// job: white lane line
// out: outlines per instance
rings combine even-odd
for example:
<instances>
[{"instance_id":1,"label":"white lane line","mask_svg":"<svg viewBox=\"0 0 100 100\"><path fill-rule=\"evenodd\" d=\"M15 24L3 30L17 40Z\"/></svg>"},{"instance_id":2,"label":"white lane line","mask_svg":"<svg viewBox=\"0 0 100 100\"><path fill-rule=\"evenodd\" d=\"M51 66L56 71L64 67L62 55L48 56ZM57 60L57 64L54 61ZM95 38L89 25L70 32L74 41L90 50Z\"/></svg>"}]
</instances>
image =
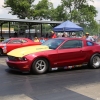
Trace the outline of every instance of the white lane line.
<instances>
[{"instance_id":1,"label":"white lane line","mask_svg":"<svg viewBox=\"0 0 100 100\"><path fill-rule=\"evenodd\" d=\"M80 85L77 86L65 87L70 90L78 93L86 96L94 99L95 100L100 100L100 83L94 83L94 84Z\"/></svg>"},{"instance_id":2,"label":"white lane line","mask_svg":"<svg viewBox=\"0 0 100 100\"><path fill-rule=\"evenodd\" d=\"M6 62L7 61L0 61L0 64L3 65L7 65Z\"/></svg>"},{"instance_id":3,"label":"white lane line","mask_svg":"<svg viewBox=\"0 0 100 100\"><path fill-rule=\"evenodd\" d=\"M4 62L3 64L3 62L1 63L0 61L0 65L8 65Z\"/></svg>"},{"instance_id":4,"label":"white lane line","mask_svg":"<svg viewBox=\"0 0 100 100\"><path fill-rule=\"evenodd\" d=\"M4 96L0 96L0 100L35 100L29 97L24 94L20 94L22 95L10 95Z\"/></svg>"}]
</instances>

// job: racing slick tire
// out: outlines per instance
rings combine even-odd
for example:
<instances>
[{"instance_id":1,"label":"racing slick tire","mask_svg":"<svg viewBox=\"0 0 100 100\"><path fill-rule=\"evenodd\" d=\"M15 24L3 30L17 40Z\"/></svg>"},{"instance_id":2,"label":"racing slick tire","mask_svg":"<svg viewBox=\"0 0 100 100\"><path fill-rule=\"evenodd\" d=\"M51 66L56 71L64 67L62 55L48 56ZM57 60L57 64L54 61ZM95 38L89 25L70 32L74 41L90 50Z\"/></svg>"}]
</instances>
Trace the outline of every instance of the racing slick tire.
<instances>
[{"instance_id":1,"label":"racing slick tire","mask_svg":"<svg viewBox=\"0 0 100 100\"><path fill-rule=\"evenodd\" d=\"M32 70L31 68L33 74L43 74L47 72L49 64L47 60L43 58L38 58L40 59L36 59L33 63L32 66Z\"/></svg>"},{"instance_id":2,"label":"racing slick tire","mask_svg":"<svg viewBox=\"0 0 100 100\"><path fill-rule=\"evenodd\" d=\"M0 55L4 54L3 53L3 51L0 47Z\"/></svg>"},{"instance_id":3,"label":"racing slick tire","mask_svg":"<svg viewBox=\"0 0 100 100\"><path fill-rule=\"evenodd\" d=\"M93 69L97 69L100 68L100 54L94 54L91 58L90 60L89 67Z\"/></svg>"}]
</instances>

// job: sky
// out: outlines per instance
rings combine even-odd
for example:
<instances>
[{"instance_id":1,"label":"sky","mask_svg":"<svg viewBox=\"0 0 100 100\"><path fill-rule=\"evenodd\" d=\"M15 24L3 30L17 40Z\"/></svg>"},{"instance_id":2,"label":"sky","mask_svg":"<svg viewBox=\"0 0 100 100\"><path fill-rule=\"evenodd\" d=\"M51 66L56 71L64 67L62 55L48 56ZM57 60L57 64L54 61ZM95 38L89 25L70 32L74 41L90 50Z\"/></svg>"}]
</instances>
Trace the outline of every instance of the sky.
<instances>
[{"instance_id":1,"label":"sky","mask_svg":"<svg viewBox=\"0 0 100 100\"><path fill-rule=\"evenodd\" d=\"M8 14L9 10L8 8L4 8L2 7L4 4L4 0L0 0L0 18L6 18L17 19L17 16L15 15ZM100 0L94 0L93 4L92 2L89 2L89 4L95 6L97 11L98 11L98 13L96 19L99 23L100 17ZM61 0L48 0L51 1L54 5L54 7L58 7L56 6L59 5ZM34 3L36 3L40 0L36 0L36 2Z\"/></svg>"}]
</instances>

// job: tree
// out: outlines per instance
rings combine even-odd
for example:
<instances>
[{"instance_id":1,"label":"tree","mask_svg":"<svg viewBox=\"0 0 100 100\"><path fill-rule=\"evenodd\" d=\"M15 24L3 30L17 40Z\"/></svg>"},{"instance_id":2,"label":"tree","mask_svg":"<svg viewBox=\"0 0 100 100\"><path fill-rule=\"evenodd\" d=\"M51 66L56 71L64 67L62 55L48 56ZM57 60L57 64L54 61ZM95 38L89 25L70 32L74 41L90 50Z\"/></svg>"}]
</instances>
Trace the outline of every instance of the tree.
<instances>
[{"instance_id":1,"label":"tree","mask_svg":"<svg viewBox=\"0 0 100 100\"><path fill-rule=\"evenodd\" d=\"M58 7L54 9L53 7L50 14L51 15L51 19L57 21L64 21L66 18L67 20L65 12L63 9L64 9L63 5L59 5L61 6L56 6Z\"/></svg>"},{"instance_id":2,"label":"tree","mask_svg":"<svg viewBox=\"0 0 100 100\"><path fill-rule=\"evenodd\" d=\"M61 5L58 5L56 9L54 9L52 16L53 19L56 20L64 21L66 20L70 20L74 22L83 27L87 27L87 26L92 29L95 30L97 29L97 24L94 18L96 17L97 11L95 7L91 5L88 4L88 2L89 0L61 0ZM91 1L93 0L90 0Z\"/></svg>"},{"instance_id":3,"label":"tree","mask_svg":"<svg viewBox=\"0 0 100 100\"><path fill-rule=\"evenodd\" d=\"M47 0L42 0L37 3L38 4L33 5L33 4L35 0L6 0L4 7L7 8L5 7L10 7L11 9L12 10L8 13L14 14L12 15L17 15L19 19L20 18L24 19L26 18L31 19L42 20L46 19L44 20L52 20L61 21L70 20L85 28L85 29L90 28L88 29L92 29L92 31L96 31L98 27L98 25L94 18L96 17L97 11L95 7L91 5L88 4L89 1L92 1L93 3L93 0L61 0L61 4L59 5L55 8L54 8L52 3Z\"/></svg>"},{"instance_id":4,"label":"tree","mask_svg":"<svg viewBox=\"0 0 100 100\"><path fill-rule=\"evenodd\" d=\"M13 15L17 15L18 18L25 19L27 16L27 18L31 18L32 16L33 9L30 9L34 6L32 5L34 1L34 0L6 0L6 3L5 1L4 6L5 8L10 7L11 11L8 12L11 13Z\"/></svg>"},{"instance_id":5,"label":"tree","mask_svg":"<svg viewBox=\"0 0 100 100\"><path fill-rule=\"evenodd\" d=\"M63 11L65 11L65 13L68 19L73 21L76 22L78 21L78 23L84 22L85 20L85 22L90 20L94 18L96 16L97 12L95 7L91 5L88 4L86 0L61 0L62 5L60 6L63 6Z\"/></svg>"},{"instance_id":6,"label":"tree","mask_svg":"<svg viewBox=\"0 0 100 100\"><path fill-rule=\"evenodd\" d=\"M46 19L50 19L50 15L53 4L50 2L47 1L49 0L41 0L41 2L40 0L36 6L35 4L34 10L34 14L33 12L34 19L41 19L39 20Z\"/></svg>"}]
</instances>

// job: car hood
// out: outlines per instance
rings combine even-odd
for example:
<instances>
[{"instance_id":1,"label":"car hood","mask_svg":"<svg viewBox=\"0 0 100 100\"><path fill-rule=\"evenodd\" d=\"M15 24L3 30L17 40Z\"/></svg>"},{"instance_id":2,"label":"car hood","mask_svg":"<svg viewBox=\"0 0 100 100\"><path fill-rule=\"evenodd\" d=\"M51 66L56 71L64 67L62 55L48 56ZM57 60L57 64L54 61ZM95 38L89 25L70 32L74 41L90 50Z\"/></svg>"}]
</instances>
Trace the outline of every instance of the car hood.
<instances>
[{"instance_id":1,"label":"car hood","mask_svg":"<svg viewBox=\"0 0 100 100\"><path fill-rule=\"evenodd\" d=\"M13 50L8 53L7 54L7 55L12 56L18 57L22 57L29 54L43 51L50 50L48 46L40 45L38 46L31 46L19 48Z\"/></svg>"}]
</instances>

